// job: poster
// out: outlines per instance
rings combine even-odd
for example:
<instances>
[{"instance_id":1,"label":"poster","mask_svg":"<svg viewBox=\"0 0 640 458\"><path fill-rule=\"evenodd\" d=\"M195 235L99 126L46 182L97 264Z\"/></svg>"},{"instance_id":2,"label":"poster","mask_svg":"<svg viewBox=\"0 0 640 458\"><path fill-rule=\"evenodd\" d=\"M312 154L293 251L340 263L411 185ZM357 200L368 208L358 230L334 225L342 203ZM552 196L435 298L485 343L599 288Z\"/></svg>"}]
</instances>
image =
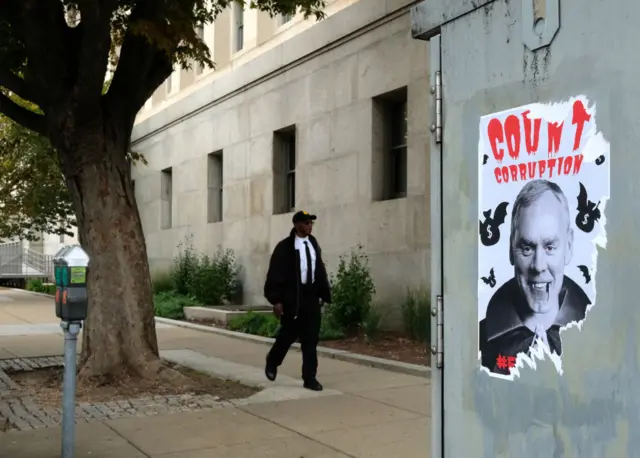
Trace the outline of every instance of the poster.
<instances>
[{"instance_id":1,"label":"poster","mask_svg":"<svg viewBox=\"0 0 640 458\"><path fill-rule=\"evenodd\" d=\"M580 332L590 309L596 305L596 280L598 247L606 248L605 207L610 194L610 146L598 129L596 119L596 105L582 95L560 103L532 104L485 116L480 119L479 160L478 316L479 326L479 358L482 370L491 376L511 380L519 376L523 367L535 369L538 361L549 359L562 375L563 337L567 332Z\"/></svg>"}]
</instances>

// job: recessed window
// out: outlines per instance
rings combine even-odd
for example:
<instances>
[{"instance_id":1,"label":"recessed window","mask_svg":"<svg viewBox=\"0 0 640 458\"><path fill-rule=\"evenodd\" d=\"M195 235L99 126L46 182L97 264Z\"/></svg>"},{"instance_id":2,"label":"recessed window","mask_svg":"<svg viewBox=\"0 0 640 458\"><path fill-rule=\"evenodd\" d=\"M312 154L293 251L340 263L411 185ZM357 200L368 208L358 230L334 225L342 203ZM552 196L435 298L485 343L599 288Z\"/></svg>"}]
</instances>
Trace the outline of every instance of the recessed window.
<instances>
[{"instance_id":1,"label":"recessed window","mask_svg":"<svg viewBox=\"0 0 640 458\"><path fill-rule=\"evenodd\" d=\"M285 213L294 211L296 204L296 165L297 159L295 126L290 127L274 132L273 153L274 189L274 213Z\"/></svg>"},{"instance_id":2,"label":"recessed window","mask_svg":"<svg viewBox=\"0 0 640 458\"><path fill-rule=\"evenodd\" d=\"M204 42L205 41L204 30L204 25L202 24L198 24L195 28L196 35L200 40ZM195 71L196 75L198 75L202 74L204 70L204 66L202 63L198 62L195 65Z\"/></svg>"},{"instance_id":3,"label":"recessed window","mask_svg":"<svg viewBox=\"0 0 640 458\"><path fill-rule=\"evenodd\" d=\"M407 136L408 115L407 106L407 87L376 97L373 104L373 131L374 135L373 148L373 200L386 200L407 197Z\"/></svg>"},{"instance_id":4,"label":"recessed window","mask_svg":"<svg viewBox=\"0 0 640 458\"><path fill-rule=\"evenodd\" d=\"M218 151L208 155L208 209L207 220L209 223L213 223L222 221L223 215L223 151Z\"/></svg>"},{"instance_id":5,"label":"recessed window","mask_svg":"<svg viewBox=\"0 0 640 458\"><path fill-rule=\"evenodd\" d=\"M172 226L172 168L168 168L161 171L161 229L170 229Z\"/></svg>"},{"instance_id":6,"label":"recessed window","mask_svg":"<svg viewBox=\"0 0 640 458\"><path fill-rule=\"evenodd\" d=\"M234 31L233 43L234 45L233 51L238 52L243 49L244 43L244 6L238 2L234 2L233 5Z\"/></svg>"}]
</instances>

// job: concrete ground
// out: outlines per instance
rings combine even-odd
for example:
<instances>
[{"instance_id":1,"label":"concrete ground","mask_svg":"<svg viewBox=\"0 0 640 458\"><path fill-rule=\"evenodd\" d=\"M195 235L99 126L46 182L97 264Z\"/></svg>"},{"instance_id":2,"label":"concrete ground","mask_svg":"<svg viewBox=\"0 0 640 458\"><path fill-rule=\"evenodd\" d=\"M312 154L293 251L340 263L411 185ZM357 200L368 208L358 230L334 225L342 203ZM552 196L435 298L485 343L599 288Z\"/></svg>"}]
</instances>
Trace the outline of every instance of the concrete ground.
<instances>
[{"instance_id":1,"label":"concrete ground","mask_svg":"<svg viewBox=\"0 0 640 458\"><path fill-rule=\"evenodd\" d=\"M342 457L385 458L422 458L430 456L430 385L427 379L395 373L320 357L319 378L332 395L271 402L262 402L230 408L147 417L135 417L78 425L76 456L98 458L134 458L151 457L174 458L270 458L338 458ZM12 290L0 289L0 359L9 358L61 355L63 342L54 313L53 301L49 298ZM256 343L241 341L223 336L170 326L159 326L157 331L161 349L166 355L197 354L198 358L227 361L231 367L249 367L261 372L267 347ZM60 428L47 428L30 431L0 433L0 456L14 458L52 458L60 456ZM279 372L298 381L300 374L301 356L292 350Z\"/></svg>"}]
</instances>

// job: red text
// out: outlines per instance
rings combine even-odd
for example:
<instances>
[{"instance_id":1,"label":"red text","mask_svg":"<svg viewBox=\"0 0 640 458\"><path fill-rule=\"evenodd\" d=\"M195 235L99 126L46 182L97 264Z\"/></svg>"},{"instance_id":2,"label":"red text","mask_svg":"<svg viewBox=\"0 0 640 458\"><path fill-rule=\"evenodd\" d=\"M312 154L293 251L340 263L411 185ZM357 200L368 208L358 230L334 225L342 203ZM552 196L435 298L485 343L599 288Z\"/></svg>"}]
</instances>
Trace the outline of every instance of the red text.
<instances>
[{"instance_id":1,"label":"red text","mask_svg":"<svg viewBox=\"0 0 640 458\"><path fill-rule=\"evenodd\" d=\"M510 115L502 122L497 118L491 119L488 125L487 132L489 141L494 158L498 163L502 163L506 152L513 160L519 160L521 152L521 139L524 135L524 145L528 155L534 155L538 149L542 119L533 119L529 118L530 110L523 112L520 116ZM589 121L591 117L581 100L576 100L573 105L572 122L575 128L573 151L579 150L585 123ZM548 157L552 158L558 154L563 132L564 122L547 122L547 141Z\"/></svg>"},{"instance_id":2,"label":"red text","mask_svg":"<svg viewBox=\"0 0 640 458\"><path fill-rule=\"evenodd\" d=\"M512 164L508 166L499 166L494 169L494 173L497 183L506 183L520 181L526 181L539 178L544 178L549 179L559 176L579 174L583 160L583 154L579 154L572 156L563 156L536 161L517 164Z\"/></svg>"}]
</instances>

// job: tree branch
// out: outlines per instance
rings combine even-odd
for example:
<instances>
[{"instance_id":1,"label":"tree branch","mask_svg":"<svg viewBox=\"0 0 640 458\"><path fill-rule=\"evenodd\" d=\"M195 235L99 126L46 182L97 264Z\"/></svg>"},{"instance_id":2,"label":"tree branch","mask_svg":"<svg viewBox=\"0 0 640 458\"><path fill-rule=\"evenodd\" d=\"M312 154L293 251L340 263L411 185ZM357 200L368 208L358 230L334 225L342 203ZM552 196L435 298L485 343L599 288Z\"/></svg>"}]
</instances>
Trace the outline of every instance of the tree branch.
<instances>
[{"instance_id":1,"label":"tree branch","mask_svg":"<svg viewBox=\"0 0 640 458\"><path fill-rule=\"evenodd\" d=\"M126 32L123 40L118 64L108 92L105 97L106 105L113 114L117 113L133 121L138 111L155 90L173 71L171 56L165 51L152 44L148 38L134 32L130 26ZM130 23L141 21L160 24L164 21L164 11L151 2L140 1L136 6L129 19Z\"/></svg>"},{"instance_id":2,"label":"tree branch","mask_svg":"<svg viewBox=\"0 0 640 458\"><path fill-rule=\"evenodd\" d=\"M25 47L27 55L27 68L24 75L26 80L33 83L34 88L41 99L41 108L46 111L47 106L53 105L63 97L65 83L74 71L75 59L73 30L67 26L64 15L64 8L61 0L22 0L23 9L22 14L22 21Z\"/></svg>"},{"instance_id":3,"label":"tree branch","mask_svg":"<svg viewBox=\"0 0 640 458\"><path fill-rule=\"evenodd\" d=\"M46 135L46 126L44 117L26 109L17 104L4 94L0 93L0 112L24 127L42 135Z\"/></svg>"},{"instance_id":4,"label":"tree branch","mask_svg":"<svg viewBox=\"0 0 640 458\"><path fill-rule=\"evenodd\" d=\"M38 98L33 90L27 82L23 79L9 70L0 68L0 86L4 87L7 90L15 94L23 100L38 104Z\"/></svg>"},{"instance_id":5,"label":"tree branch","mask_svg":"<svg viewBox=\"0 0 640 458\"><path fill-rule=\"evenodd\" d=\"M111 40L111 18L118 3L112 0L100 2L84 0L78 3L81 16L80 26L82 30L82 35L78 57L79 64L75 90L76 99L80 103L88 98L92 98L102 93L108 63Z\"/></svg>"}]
</instances>

